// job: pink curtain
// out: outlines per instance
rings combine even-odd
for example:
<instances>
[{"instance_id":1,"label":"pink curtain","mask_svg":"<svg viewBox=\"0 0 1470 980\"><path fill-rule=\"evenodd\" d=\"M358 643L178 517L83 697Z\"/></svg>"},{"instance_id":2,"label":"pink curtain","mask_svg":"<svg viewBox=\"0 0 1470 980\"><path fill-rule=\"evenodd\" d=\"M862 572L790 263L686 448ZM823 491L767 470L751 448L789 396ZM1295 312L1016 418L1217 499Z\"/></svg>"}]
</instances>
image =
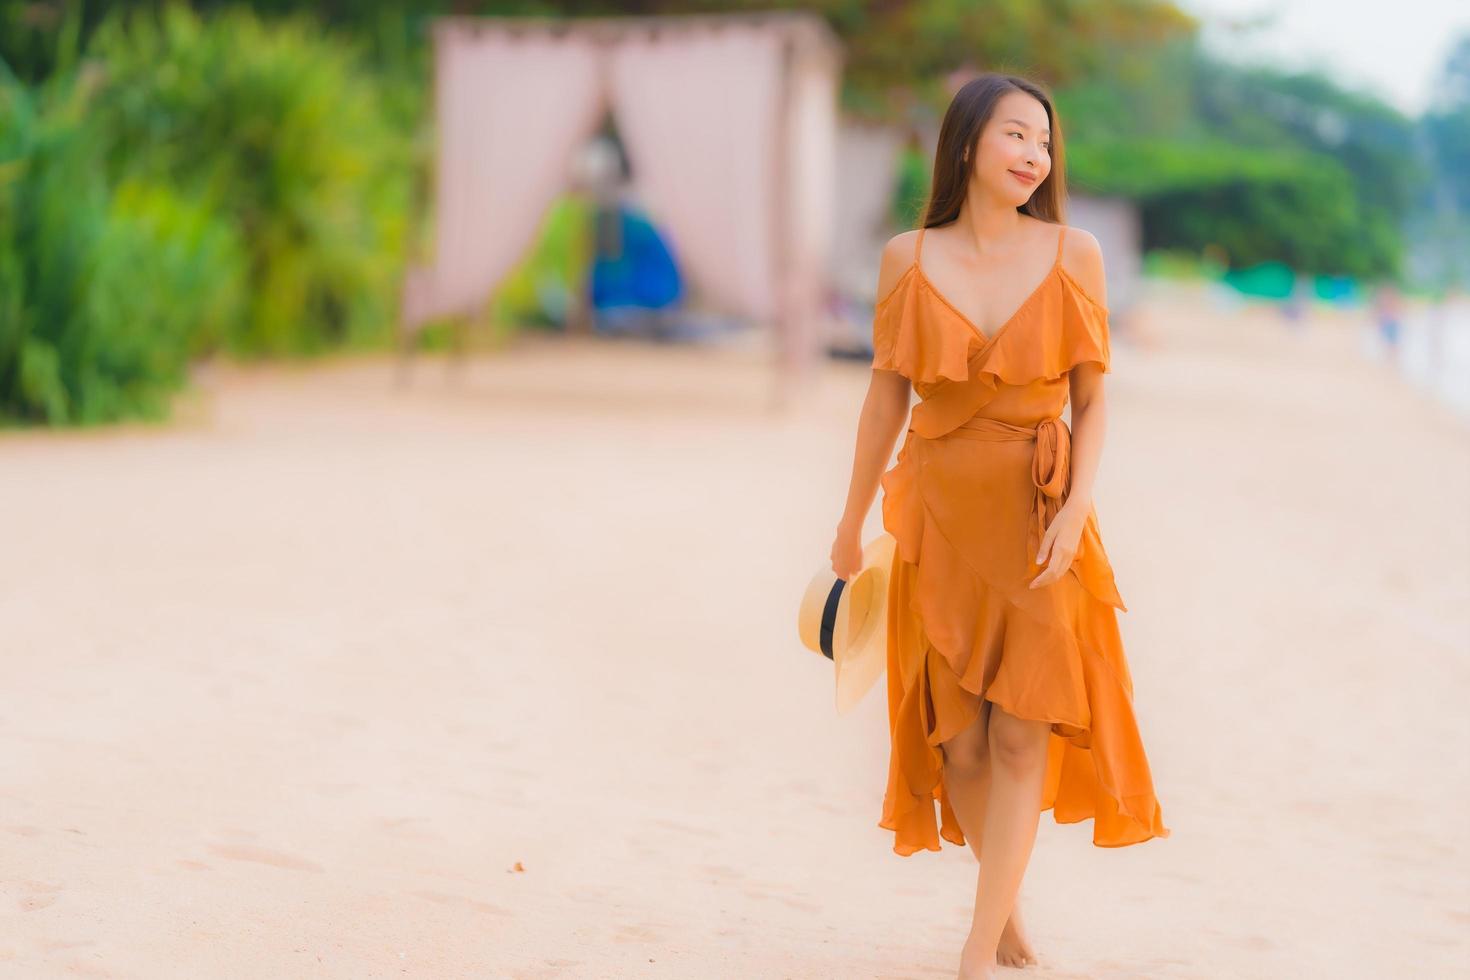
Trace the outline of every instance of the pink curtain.
<instances>
[{"instance_id":1,"label":"pink curtain","mask_svg":"<svg viewBox=\"0 0 1470 980\"><path fill-rule=\"evenodd\" d=\"M583 37L480 31L451 24L439 31L436 40L436 108L439 139L435 193L435 252L431 266L410 271L404 286L402 320L411 327L438 316L473 313L529 247L550 202L567 185L574 151L590 134L603 110L600 54L595 43Z\"/></svg>"},{"instance_id":2,"label":"pink curtain","mask_svg":"<svg viewBox=\"0 0 1470 980\"><path fill-rule=\"evenodd\" d=\"M726 26L709 32L681 31L663 42L640 32L629 35L610 53L614 113L632 165L641 201L667 237L687 277L717 306L762 319L776 316L778 286L773 277L775 237L775 187L781 38L775 31Z\"/></svg>"},{"instance_id":3,"label":"pink curtain","mask_svg":"<svg viewBox=\"0 0 1470 980\"><path fill-rule=\"evenodd\" d=\"M890 236L900 229L892 228L889 211L899 156L903 147L903 133L891 125L849 123L839 127L837 154L843 163L834 173L834 194L843 204L835 213L829 272L837 289L850 296L876 301L876 276L883 247Z\"/></svg>"},{"instance_id":4,"label":"pink curtain","mask_svg":"<svg viewBox=\"0 0 1470 980\"><path fill-rule=\"evenodd\" d=\"M452 20L436 29L436 116L440 136L435 193L435 254L430 267L412 270L403 285L402 322L409 330L436 316L473 314L523 255L553 197L569 183L572 158L609 104L633 167L635 194L665 235L697 302L771 325L782 363L798 369L811 365L823 339L823 302L835 215L837 54L819 18L770 25L733 22L646 26L633 17L624 29L597 33Z\"/></svg>"},{"instance_id":5,"label":"pink curtain","mask_svg":"<svg viewBox=\"0 0 1470 980\"><path fill-rule=\"evenodd\" d=\"M780 286L779 301L783 310L782 337L778 348L787 365L803 375L815 368L818 354L830 335L826 304L827 271L836 216L835 177L837 172L836 141L837 76L829 62L816 58L794 60L787 87L785 200L779 202L785 221L786 250L780 254L776 275Z\"/></svg>"}]
</instances>

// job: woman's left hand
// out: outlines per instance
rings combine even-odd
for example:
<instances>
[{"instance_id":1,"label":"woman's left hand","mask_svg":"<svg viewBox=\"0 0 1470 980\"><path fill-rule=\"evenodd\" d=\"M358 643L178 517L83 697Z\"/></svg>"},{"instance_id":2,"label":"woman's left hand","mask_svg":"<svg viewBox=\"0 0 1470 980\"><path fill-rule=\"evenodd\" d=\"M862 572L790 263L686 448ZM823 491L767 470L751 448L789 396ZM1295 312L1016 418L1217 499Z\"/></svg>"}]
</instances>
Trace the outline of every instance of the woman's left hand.
<instances>
[{"instance_id":1,"label":"woman's left hand","mask_svg":"<svg viewBox=\"0 0 1470 980\"><path fill-rule=\"evenodd\" d=\"M1088 514L1088 509L1070 497L1058 511L1042 537L1036 564L1047 566L1028 586L1033 589L1045 586L1060 579L1070 568L1075 557Z\"/></svg>"}]
</instances>

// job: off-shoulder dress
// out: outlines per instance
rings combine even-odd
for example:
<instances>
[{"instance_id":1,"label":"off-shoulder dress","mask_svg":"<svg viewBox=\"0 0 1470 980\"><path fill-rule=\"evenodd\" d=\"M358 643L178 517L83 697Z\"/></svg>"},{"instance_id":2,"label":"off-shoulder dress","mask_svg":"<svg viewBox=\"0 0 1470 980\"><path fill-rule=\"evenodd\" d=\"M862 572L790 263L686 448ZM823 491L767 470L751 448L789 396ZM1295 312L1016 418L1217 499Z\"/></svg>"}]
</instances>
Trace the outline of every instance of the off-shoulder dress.
<instances>
[{"instance_id":1,"label":"off-shoulder dress","mask_svg":"<svg viewBox=\"0 0 1470 980\"><path fill-rule=\"evenodd\" d=\"M888 781L879 826L894 832L894 852L903 855L967 843L943 790L941 744L974 722L985 699L1020 717L1051 722L1042 805L1059 824L1093 819L1092 843L1111 848L1168 836L1135 717L1132 682L1115 614L1126 610L1100 537L1095 506L1090 509L1069 573L1044 588L1027 587L1044 568L1034 561L1042 535L1069 493L1071 432L1061 415L1069 396L1069 371L1086 362L1110 371L1108 312L1061 265L1067 227L1058 225L1057 255L1048 273L1004 324L985 337L926 277L920 262L923 229L917 234L913 262L874 310L874 368L900 372L919 394L895 465L882 475L882 523L896 541L887 605L887 688L891 743Z\"/></svg>"}]
</instances>

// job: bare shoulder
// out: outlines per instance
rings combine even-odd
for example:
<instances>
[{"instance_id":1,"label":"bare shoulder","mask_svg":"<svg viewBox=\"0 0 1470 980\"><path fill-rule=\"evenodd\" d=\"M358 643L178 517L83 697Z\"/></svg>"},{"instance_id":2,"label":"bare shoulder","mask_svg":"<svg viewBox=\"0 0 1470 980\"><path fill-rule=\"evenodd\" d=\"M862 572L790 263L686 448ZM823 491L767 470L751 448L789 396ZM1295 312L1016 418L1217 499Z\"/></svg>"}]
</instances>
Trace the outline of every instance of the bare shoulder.
<instances>
[{"instance_id":1,"label":"bare shoulder","mask_svg":"<svg viewBox=\"0 0 1470 980\"><path fill-rule=\"evenodd\" d=\"M880 300L888 295L914 262L918 230L914 229L897 234L889 239L882 250L876 295Z\"/></svg>"},{"instance_id":2,"label":"bare shoulder","mask_svg":"<svg viewBox=\"0 0 1470 980\"><path fill-rule=\"evenodd\" d=\"M883 263L896 265L903 268L913 261L916 249L919 229L912 229L894 235L888 240L883 249Z\"/></svg>"},{"instance_id":3,"label":"bare shoulder","mask_svg":"<svg viewBox=\"0 0 1470 980\"><path fill-rule=\"evenodd\" d=\"M1061 226L1064 237L1061 255L1061 266L1094 301L1105 307L1107 302L1104 260L1101 246L1095 235L1084 229L1072 226Z\"/></svg>"}]
</instances>

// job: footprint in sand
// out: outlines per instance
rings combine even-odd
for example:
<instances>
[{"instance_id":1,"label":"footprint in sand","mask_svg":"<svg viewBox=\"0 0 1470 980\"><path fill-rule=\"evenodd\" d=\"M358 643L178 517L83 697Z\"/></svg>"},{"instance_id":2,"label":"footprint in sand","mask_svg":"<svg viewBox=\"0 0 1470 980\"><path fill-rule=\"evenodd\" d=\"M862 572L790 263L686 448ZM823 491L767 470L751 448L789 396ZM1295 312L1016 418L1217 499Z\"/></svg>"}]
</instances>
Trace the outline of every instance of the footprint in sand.
<instances>
[{"instance_id":1,"label":"footprint in sand","mask_svg":"<svg viewBox=\"0 0 1470 980\"><path fill-rule=\"evenodd\" d=\"M46 908L55 903L63 886L32 880L24 880L19 882L22 894L18 902L20 909L27 912L35 911Z\"/></svg>"},{"instance_id":2,"label":"footprint in sand","mask_svg":"<svg viewBox=\"0 0 1470 980\"><path fill-rule=\"evenodd\" d=\"M662 818L657 818L651 821L653 825L699 837L707 837L707 831L690 824Z\"/></svg>"},{"instance_id":3,"label":"footprint in sand","mask_svg":"<svg viewBox=\"0 0 1470 980\"><path fill-rule=\"evenodd\" d=\"M426 819L422 817L379 818L378 824L394 837L411 840L441 840L443 835L409 826L415 822L420 822Z\"/></svg>"},{"instance_id":4,"label":"footprint in sand","mask_svg":"<svg viewBox=\"0 0 1470 980\"><path fill-rule=\"evenodd\" d=\"M651 928L643 925L629 924L624 924L617 927L613 937L615 942L626 943L657 942L661 941L660 934Z\"/></svg>"},{"instance_id":5,"label":"footprint in sand","mask_svg":"<svg viewBox=\"0 0 1470 980\"><path fill-rule=\"evenodd\" d=\"M410 893L415 896L438 904L456 906L462 906L490 914L508 916L514 916L513 912L509 909L486 902L456 895L429 890L419 890Z\"/></svg>"},{"instance_id":6,"label":"footprint in sand","mask_svg":"<svg viewBox=\"0 0 1470 980\"><path fill-rule=\"evenodd\" d=\"M779 900L789 907L802 911L813 913L818 913L822 911L823 907L816 903L802 899L787 897L783 897Z\"/></svg>"},{"instance_id":7,"label":"footprint in sand","mask_svg":"<svg viewBox=\"0 0 1470 980\"><path fill-rule=\"evenodd\" d=\"M698 868L699 871L714 878L725 878L736 879L744 877L742 873L737 869L733 867L722 865L705 865Z\"/></svg>"},{"instance_id":8,"label":"footprint in sand","mask_svg":"<svg viewBox=\"0 0 1470 980\"><path fill-rule=\"evenodd\" d=\"M1276 948L1276 944L1266 937L1255 935L1245 935L1247 936L1232 937L1230 941L1241 948L1256 952L1268 951Z\"/></svg>"},{"instance_id":9,"label":"footprint in sand","mask_svg":"<svg viewBox=\"0 0 1470 980\"><path fill-rule=\"evenodd\" d=\"M743 894L749 898L761 901L767 901L782 898L778 894L755 887L748 887L741 890Z\"/></svg>"},{"instance_id":10,"label":"footprint in sand","mask_svg":"<svg viewBox=\"0 0 1470 980\"><path fill-rule=\"evenodd\" d=\"M215 855L232 860L260 863L284 869L321 872L325 869L315 862L285 853L254 845L244 844L227 844L225 845L209 845L208 850Z\"/></svg>"}]
</instances>

